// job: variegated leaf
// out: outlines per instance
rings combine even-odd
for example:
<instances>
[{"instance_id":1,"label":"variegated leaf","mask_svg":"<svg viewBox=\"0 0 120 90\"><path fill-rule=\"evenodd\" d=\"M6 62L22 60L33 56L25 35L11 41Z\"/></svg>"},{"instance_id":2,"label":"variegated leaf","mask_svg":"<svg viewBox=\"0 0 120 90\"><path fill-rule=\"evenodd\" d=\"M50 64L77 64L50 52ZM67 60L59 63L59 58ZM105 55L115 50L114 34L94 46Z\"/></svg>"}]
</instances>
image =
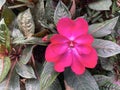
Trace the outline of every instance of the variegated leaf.
<instances>
[{"instance_id":1,"label":"variegated leaf","mask_svg":"<svg viewBox=\"0 0 120 90\"><path fill-rule=\"evenodd\" d=\"M0 22L0 44L3 48L3 45L9 52L10 48L10 33L8 28L4 21L4 20L3 18Z\"/></svg>"},{"instance_id":2,"label":"variegated leaf","mask_svg":"<svg viewBox=\"0 0 120 90\"><path fill-rule=\"evenodd\" d=\"M34 33L35 29L34 21L33 20L32 15L29 8L28 10L27 8L27 10L19 14L17 18L17 22L20 29L26 38L27 38L31 37Z\"/></svg>"},{"instance_id":3,"label":"variegated leaf","mask_svg":"<svg viewBox=\"0 0 120 90\"><path fill-rule=\"evenodd\" d=\"M71 18L71 14L68 9L66 5L60 0L55 10L54 15L54 22L57 23L59 19L63 17L67 17Z\"/></svg>"},{"instance_id":4,"label":"variegated leaf","mask_svg":"<svg viewBox=\"0 0 120 90\"><path fill-rule=\"evenodd\" d=\"M5 57L4 59L0 59L0 82L2 82L8 73L10 69L11 64L10 59L9 57Z\"/></svg>"}]
</instances>

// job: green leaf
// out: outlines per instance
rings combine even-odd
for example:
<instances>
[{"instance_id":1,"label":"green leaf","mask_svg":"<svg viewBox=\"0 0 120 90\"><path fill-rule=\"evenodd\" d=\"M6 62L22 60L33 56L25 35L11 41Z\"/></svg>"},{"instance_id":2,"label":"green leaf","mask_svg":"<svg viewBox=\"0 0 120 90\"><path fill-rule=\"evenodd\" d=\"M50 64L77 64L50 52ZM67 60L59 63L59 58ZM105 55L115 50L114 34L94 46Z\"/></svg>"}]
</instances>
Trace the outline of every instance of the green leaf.
<instances>
[{"instance_id":1,"label":"green leaf","mask_svg":"<svg viewBox=\"0 0 120 90\"><path fill-rule=\"evenodd\" d=\"M45 10L44 6L45 8L44 4L45 6L44 0L38 0L38 2L35 6L33 10L34 14L35 12L34 16L35 20L35 25L36 23L37 27L40 27L40 25L39 21L46 22L46 19L44 18L45 14Z\"/></svg>"},{"instance_id":2,"label":"green leaf","mask_svg":"<svg viewBox=\"0 0 120 90\"><path fill-rule=\"evenodd\" d=\"M93 24L89 26L89 33L93 35L95 37L102 37L112 33L114 28L115 28L115 26L118 20L118 17L116 17L110 20L108 20L104 22L96 24Z\"/></svg>"},{"instance_id":3,"label":"green leaf","mask_svg":"<svg viewBox=\"0 0 120 90\"><path fill-rule=\"evenodd\" d=\"M36 79L29 79L27 80L26 80L25 84L26 90L40 90L40 81Z\"/></svg>"},{"instance_id":4,"label":"green leaf","mask_svg":"<svg viewBox=\"0 0 120 90\"><path fill-rule=\"evenodd\" d=\"M120 53L120 46L115 43L111 41L99 39L95 39L93 45L94 48L96 48L97 52L100 57L109 57Z\"/></svg>"},{"instance_id":5,"label":"green leaf","mask_svg":"<svg viewBox=\"0 0 120 90\"><path fill-rule=\"evenodd\" d=\"M6 24L7 25L11 25L13 21L16 17L16 16L13 11L6 6L4 7L3 8L1 15L4 19Z\"/></svg>"},{"instance_id":6,"label":"green leaf","mask_svg":"<svg viewBox=\"0 0 120 90\"><path fill-rule=\"evenodd\" d=\"M30 13L30 9L28 9L18 15L17 20L18 25L21 31L24 35L24 36L28 38L32 36L33 35L35 31L35 27L34 23L31 12Z\"/></svg>"},{"instance_id":7,"label":"green leaf","mask_svg":"<svg viewBox=\"0 0 120 90\"><path fill-rule=\"evenodd\" d=\"M55 89L59 90L62 90L60 83L58 79L57 79L46 89L44 90L57 90Z\"/></svg>"},{"instance_id":8,"label":"green leaf","mask_svg":"<svg viewBox=\"0 0 120 90\"><path fill-rule=\"evenodd\" d=\"M41 89L40 88L40 81L36 79L28 79L30 80L26 80L25 84L26 90L43 90ZM46 89L42 89L45 90L57 90L55 89L59 90L63 90L62 89L58 80L57 78L53 83L51 83L53 84Z\"/></svg>"},{"instance_id":9,"label":"green leaf","mask_svg":"<svg viewBox=\"0 0 120 90\"><path fill-rule=\"evenodd\" d=\"M41 45L46 46L48 44L42 40L42 38L35 37L31 37L23 40L17 39L19 40L15 40L14 39L13 44L30 44Z\"/></svg>"},{"instance_id":10,"label":"green leaf","mask_svg":"<svg viewBox=\"0 0 120 90\"><path fill-rule=\"evenodd\" d=\"M100 58L100 62L103 69L105 70L112 71L114 67L113 68L114 61L109 58L110 59L106 58Z\"/></svg>"},{"instance_id":11,"label":"green leaf","mask_svg":"<svg viewBox=\"0 0 120 90\"><path fill-rule=\"evenodd\" d=\"M112 80L112 78L104 75L94 75L94 77L99 86L102 86L107 82Z\"/></svg>"},{"instance_id":12,"label":"green leaf","mask_svg":"<svg viewBox=\"0 0 120 90\"><path fill-rule=\"evenodd\" d=\"M15 28L14 28L11 35L12 35L13 40L24 40L25 38L22 33L21 33L19 29Z\"/></svg>"},{"instance_id":13,"label":"green leaf","mask_svg":"<svg viewBox=\"0 0 120 90\"><path fill-rule=\"evenodd\" d=\"M22 64L22 63L19 62L17 63L15 68L17 73L22 77L27 78L36 78L33 68L31 66Z\"/></svg>"},{"instance_id":14,"label":"green leaf","mask_svg":"<svg viewBox=\"0 0 120 90\"><path fill-rule=\"evenodd\" d=\"M53 1L52 0L48 0L46 1L46 5L45 12L46 10L45 17L46 17L48 21L53 22L54 20L54 13L55 9L53 3Z\"/></svg>"},{"instance_id":15,"label":"green leaf","mask_svg":"<svg viewBox=\"0 0 120 90\"><path fill-rule=\"evenodd\" d=\"M30 59L32 55L32 53L34 46L32 45L28 45L23 51L21 57L20 56L20 61L18 62L25 64L27 64Z\"/></svg>"},{"instance_id":16,"label":"green leaf","mask_svg":"<svg viewBox=\"0 0 120 90\"><path fill-rule=\"evenodd\" d=\"M106 76L102 75L95 75L95 77L94 75L95 79L97 82L100 88L100 90L120 90L120 82L118 81L116 81L111 77Z\"/></svg>"},{"instance_id":17,"label":"green leaf","mask_svg":"<svg viewBox=\"0 0 120 90\"><path fill-rule=\"evenodd\" d=\"M0 0L0 11L2 7L5 3L7 1L5 0Z\"/></svg>"},{"instance_id":18,"label":"green leaf","mask_svg":"<svg viewBox=\"0 0 120 90\"><path fill-rule=\"evenodd\" d=\"M0 82L2 82L7 75L9 71L11 66L11 62L9 57L5 57L4 60L0 59Z\"/></svg>"},{"instance_id":19,"label":"green leaf","mask_svg":"<svg viewBox=\"0 0 120 90\"><path fill-rule=\"evenodd\" d=\"M60 0L61 1L59 1L54 13L54 19L55 25L59 20L59 19L63 17L67 17L71 18L71 15L68 9L64 3Z\"/></svg>"},{"instance_id":20,"label":"green leaf","mask_svg":"<svg viewBox=\"0 0 120 90\"><path fill-rule=\"evenodd\" d=\"M59 74L60 73L55 72L54 68L52 63L45 63L44 67L40 76L41 80L40 78L40 90L44 90L50 86L55 80L56 78Z\"/></svg>"},{"instance_id":21,"label":"green leaf","mask_svg":"<svg viewBox=\"0 0 120 90\"><path fill-rule=\"evenodd\" d=\"M99 90L98 86L95 80L89 72L87 71L82 75L76 75L70 70L72 69L67 69L64 73L64 77L67 84L68 85L75 90Z\"/></svg>"},{"instance_id":22,"label":"green leaf","mask_svg":"<svg viewBox=\"0 0 120 90\"><path fill-rule=\"evenodd\" d=\"M20 90L20 86L19 77L17 73L16 73L14 69L11 74L11 77L7 77L1 84L0 82L0 90Z\"/></svg>"},{"instance_id":23,"label":"green leaf","mask_svg":"<svg viewBox=\"0 0 120 90\"><path fill-rule=\"evenodd\" d=\"M88 7L94 10L102 11L103 10L110 10L110 6L112 5L112 1L110 0L99 0L95 2L89 4Z\"/></svg>"},{"instance_id":24,"label":"green leaf","mask_svg":"<svg viewBox=\"0 0 120 90\"><path fill-rule=\"evenodd\" d=\"M8 28L4 21L4 20L3 18L0 22L0 45L4 45L7 49L9 52L10 50L10 33Z\"/></svg>"}]
</instances>

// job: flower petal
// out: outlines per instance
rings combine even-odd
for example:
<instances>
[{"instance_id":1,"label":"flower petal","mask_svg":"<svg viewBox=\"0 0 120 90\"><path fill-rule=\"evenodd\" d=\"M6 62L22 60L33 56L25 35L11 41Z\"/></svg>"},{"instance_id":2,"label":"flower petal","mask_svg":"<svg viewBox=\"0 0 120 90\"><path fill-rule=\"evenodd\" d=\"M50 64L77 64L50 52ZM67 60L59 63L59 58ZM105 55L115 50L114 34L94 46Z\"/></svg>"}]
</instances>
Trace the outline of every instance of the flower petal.
<instances>
[{"instance_id":1,"label":"flower petal","mask_svg":"<svg viewBox=\"0 0 120 90\"><path fill-rule=\"evenodd\" d=\"M46 60L50 62L54 62L58 60L59 56L60 55L67 51L68 45L67 47L67 43L63 44L59 44L61 43L57 44L51 44L47 47L45 55Z\"/></svg>"},{"instance_id":2,"label":"flower petal","mask_svg":"<svg viewBox=\"0 0 120 90\"><path fill-rule=\"evenodd\" d=\"M92 48L91 53L87 54L85 54L81 55L81 60L79 61L83 63L82 64L86 67L90 68L94 68L96 66L98 57L97 54L97 53L94 48L93 50Z\"/></svg>"},{"instance_id":3,"label":"flower petal","mask_svg":"<svg viewBox=\"0 0 120 90\"><path fill-rule=\"evenodd\" d=\"M78 31L80 32L78 36L84 34L86 34L88 31L88 25L87 21L83 18L77 18L75 21L75 23L76 27L75 32L79 32Z\"/></svg>"},{"instance_id":4,"label":"flower petal","mask_svg":"<svg viewBox=\"0 0 120 90\"><path fill-rule=\"evenodd\" d=\"M64 66L55 65L54 67L55 71L59 72L63 72L65 68Z\"/></svg>"},{"instance_id":5,"label":"flower petal","mask_svg":"<svg viewBox=\"0 0 120 90\"><path fill-rule=\"evenodd\" d=\"M85 67L79 62L77 61L79 60L73 60L71 68L73 72L79 75L84 73L85 71Z\"/></svg>"},{"instance_id":6,"label":"flower petal","mask_svg":"<svg viewBox=\"0 0 120 90\"><path fill-rule=\"evenodd\" d=\"M71 40L72 40L77 37L81 35L86 34L88 31L88 25L86 21L87 20L82 19L84 18L79 18L74 21L69 18L62 18L62 20L61 18L57 24L57 29L60 34L66 37Z\"/></svg>"},{"instance_id":7,"label":"flower petal","mask_svg":"<svg viewBox=\"0 0 120 90\"><path fill-rule=\"evenodd\" d=\"M55 61L55 70L58 72L62 72L62 69L63 71L65 67L67 67L71 66L72 62L72 54L71 50L68 50L67 52L60 56L59 55L59 59L56 63Z\"/></svg>"},{"instance_id":8,"label":"flower petal","mask_svg":"<svg viewBox=\"0 0 120 90\"><path fill-rule=\"evenodd\" d=\"M75 24L74 21L69 18L62 18L58 21L57 25L57 29L60 34L68 38L70 37L74 29Z\"/></svg>"},{"instance_id":9,"label":"flower petal","mask_svg":"<svg viewBox=\"0 0 120 90\"><path fill-rule=\"evenodd\" d=\"M85 34L87 35L82 35L78 37L74 40L75 43L80 44L88 44L89 45L93 43L94 39L90 34Z\"/></svg>"},{"instance_id":10,"label":"flower petal","mask_svg":"<svg viewBox=\"0 0 120 90\"><path fill-rule=\"evenodd\" d=\"M63 43L68 42L68 39L65 37L59 34L56 34L52 36L50 40L52 43Z\"/></svg>"},{"instance_id":11,"label":"flower petal","mask_svg":"<svg viewBox=\"0 0 120 90\"><path fill-rule=\"evenodd\" d=\"M81 65L83 64L79 62L80 57L76 50L77 49L72 49L73 51L73 58L72 62L73 60L71 67L71 68L73 71L74 72L79 75L79 74L83 74L85 71L85 66Z\"/></svg>"},{"instance_id":12,"label":"flower petal","mask_svg":"<svg viewBox=\"0 0 120 90\"><path fill-rule=\"evenodd\" d=\"M76 45L75 47L79 54L86 54L86 55L90 53L91 53L92 47L89 45Z\"/></svg>"}]
</instances>

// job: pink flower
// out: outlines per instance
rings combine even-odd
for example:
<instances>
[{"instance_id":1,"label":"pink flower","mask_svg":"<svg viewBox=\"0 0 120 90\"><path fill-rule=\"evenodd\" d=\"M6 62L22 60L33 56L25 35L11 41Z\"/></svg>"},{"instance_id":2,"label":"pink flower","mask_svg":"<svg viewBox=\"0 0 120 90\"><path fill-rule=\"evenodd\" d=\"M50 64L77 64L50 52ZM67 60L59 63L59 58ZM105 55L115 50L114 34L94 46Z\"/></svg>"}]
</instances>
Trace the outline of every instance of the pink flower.
<instances>
[{"instance_id":1,"label":"pink flower","mask_svg":"<svg viewBox=\"0 0 120 90\"><path fill-rule=\"evenodd\" d=\"M85 67L90 68L94 68L96 66L98 57L97 58L97 54L95 50L92 46L93 40L94 40L92 36L89 34L88 33L88 26L87 22L83 18L79 18L75 20L75 21L68 18L63 18L59 20L57 24L57 29L59 34L56 34L52 36L50 40L51 42L51 44L49 44L46 50L45 57L48 62L52 62L54 63L54 67L57 72L63 72L66 67L71 67L72 71L76 73L77 74L83 74L85 71Z\"/></svg>"}]
</instances>

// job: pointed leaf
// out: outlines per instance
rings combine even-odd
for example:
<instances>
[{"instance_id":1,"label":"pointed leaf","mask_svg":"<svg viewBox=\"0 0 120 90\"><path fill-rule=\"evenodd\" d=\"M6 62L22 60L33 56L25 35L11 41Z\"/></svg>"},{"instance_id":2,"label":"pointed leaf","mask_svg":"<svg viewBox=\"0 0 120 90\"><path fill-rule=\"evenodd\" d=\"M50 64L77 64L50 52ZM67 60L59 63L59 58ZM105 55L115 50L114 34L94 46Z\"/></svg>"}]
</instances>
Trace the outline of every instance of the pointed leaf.
<instances>
[{"instance_id":1,"label":"pointed leaf","mask_svg":"<svg viewBox=\"0 0 120 90\"><path fill-rule=\"evenodd\" d=\"M6 6L4 7L3 8L1 15L4 19L6 24L7 25L11 25L13 21L16 17L16 16L13 11Z\"/></svg>"},{"instance_id":2,"label":"pointed leaf","mask_svg":"<svg viewBox=\"0 0 120 90\"><path fill-rule=\"evenodd\" d=\"M68 85L72 88L74 89L72 90L99 90L98 86L95 80L89 72L87 70L83 75L79 75L79 76L74 74L70 69L67 69L64 73L65 80L67 84Z\"/></svg>"},{"instance_id":3,"label":"pointed leaf","mask_svg":"<svg viewBox=\"0 0 120 90\"><path fill-rule=\"evenodd\" d=\"M76 11L76 5L75 0L72 0L72 5L70 9L71 16L73 17L75 15Z\"/></svg>"},{"instance_id":4,"label":"pointed leaf","mask_svg":"<svg viewBox=\"0 0 120 90\"><path fill-rule=\"evenodd\" d=\"M102 86L107 82L112 80L112 78L104 75L94 75L94 77L97 82L99 86Z\"/></svg>"},{"instance_id":5,"label":"pointed leaf","mask_svg":"<svg viewBox=\"0 0 120 90\"><path fill-rule=\"evenodd\" d=\"M36 79L29 79L27 80L26 80L25 84L26 90L40 90L40 81Z\"/></svg>"},{"instance_id":6,"label":"pointed leaf","mask_svg":"<svg viewBox=\"0 0 120 90\"><path fill-rule=\"evenodd\" d=\"M112 5L112 1L110 0L98 0L98 1L91 3L87 6L90 6L88 7L94 10L99 10L97 11L106 10L110 10L110 6Z\"/></svg>"},{"instance_id":7,"label":"pointed leaf","mask_svg":"<svg viewBox=\"0 0 120 90\"><path fill-rule=\"evenodd\" d=\"M34 34L35 28L34 22L32 16L31 11L30 13L30 9L27 9L27 10L19 14L17 18L17 22L20 29L24 35L24 36L28 38L32 36Z\"/></svg>"},{"instance_id":8,"label":"pointed leaf","mask_svg":"<svg viewBox=\"0 0 120 90\"><path fill-rule=\"evenodd\" d=\"M0 11L2 7L5 3L7 1L5 0L0 0Z\"/></svg>"},{"instance_id":9,"label":"pointed leaf","mask_svg":"<svg viewBox=\"0 0 120 90\"><path fill-rule=\"evenodd\" d=\"M59 90L62 90L60 83L58 79L57 79L46 89L44 90L57 90L55 89Z\"/></svg>"},{"instance_id":10,"label":"pointed leaf","mask_svg":"<svg viewBox=\"0 0 120 90\"><path fill-rule=\"evenodd\" d=\"M41 78L40 81L40 90L44 90L50 86L55 80L59 73L55 72L54 68L52 63L45 63L45 65L42 71L40 78Z\"/></svg>"},{"instance_id":11,"label":"pointed leaf","mask_svg":"<svg viewBox=\"0 0 120 90\"><path fill-rule=\"evenodd\" d=\"M48 44L42 40L42 38L35 37L31 37L23 40L21 40L17 39L19 40L15 40L14 39L13 44L28 44L41 45L46 46Z\"/></svg>"},{"instance_id":12,"label":"pointed leaf","mask_svg":"<svg viewBox=\"0 0 120 90\"><path fill-rule=\"evenodd\" d=\"M112 33L113 29L114 29L116 24L118 20L118 17L116 17L110 20L108 20L104 22L96 24L93 24L89 26L89 33L91 34L95 37L102 37Z\"/></svg>"},{"instance_id":13,"label":"pointed leaf","mask_svg":"<svg viewBox=\"0 0 120 90\"><path fill-rule=\"evenodd\" d=\"M23 51L21 56L20 59L20 63L27 64L30 59L32 55L32 51L34 47L33 45L28 45Z\"/></svg>"},{"instance_id":14,"label":"pointed leaf","mask_svg":"<svg viewBox=\"0 0 120 90\"><path fill-rule=\"evenodd\" d=\"M46 14L45 15L48 21L53 22L54 20L54 14L55 8L53 4L53 1L51 0L47 0L46 3L46 9L45 7Z\"/></svg>"},{"instance_id":15,"label":"pointed leaf","mask_svg":"<svg viewBox=\"0 0 120 90\"><path fill-rule=\"evenodd\" d=\"M102 75L96 75L94 76L101 90L120 90L120 82L115 80L114 79L114 78Z\"/></svg>"},{"instance_id":16,"label":"pointed leaf","mask_svg":"<svg viewBox=\"0 0 120 90\"><path fill-rule=\"evenodd\" d=\"M12 32L12 38L16 39L17 38L23 38L24 37L22 33L21 33L19 29L15 28L14 28Z\"/></svg>"},{"instance_id":17,"label":"pointed leaf","mask_svg":"<svg viewBox=\"0 0 120 90\"><path fill-rule=\"evenodd\" d=\"M61 1L59 1L54 13L54 22L57 23L59 19L63 17L67 17L71 18L71 15L68 9L64 3L60 0Z\"/></svg>"},{"instance_id":18,"label":"pointed leaf","mask_svg":"<svg viewBox=\"0 0 120 90\"><path fill-rule=\"evenodd\" d=\"M2 82L7 75L9 71L11 66L11 62L9 57L5 57L4 60L0 59L0 82Z\"/></svg>"},{"instance_id":19,"label":"pointed leaf","mask_svg":"<svg viewBox=\"0 0 120 90\"><path fill-rule=\"evenodd\" d=\"M19 63L17 63L15 68L17 73L22 77L27 78L36 78L33 68L31 66L25 65L21 63L17 62Z\"/></svg>"},{"instance_id":20,"label":"pointed leaf","mask_svg":"<svg viewBox=\"0 0 120 90\"><path fill-rule=\"evenodd\" d=\"M26 39L20 31L19 29L14 28L12 32L12 36L13 40L12 43L15 44L22 44L20 43L24 44L25 39Z\"/></svg>"},{"instance_id":21,"label":"pointed leaf","mask_svg":"<svg viewBox=\"0 0 120 90\"><path fill-rule=\"evenodd\" d=\"M15 71L14 69L12 73L11 72L11 77L8 78L8 77L1 83L0 84L0 90L20 90L19 76L18 75Z\"/></svg>"},{"instance_id":22,"label":"pointed leaf","mask_svg":"<svg viewBox=\"0 0 120 90\"><path fill-rule=\"evenodd\" d=\"M45 8L44 4L45 6L44 0L38 0L38 2L35 6L33 10L33 11L35 14L34 13L35 20L35 24L39 29L40 25L39 20L43 22L46 22L46 19L44 18L45 14L45 10L44 6ZM49 0L50 1L52 0ZM47 0L47 1L48 1L48 0Z\"/></svg>"},{"instance_id":23,"label":"pointed leaf","mask_svg":"<svg viewBox=\"0 0 120 90\"><path fill-rule=\"evenodd\" d=\"M10 50L10 35L9 30L7 26L4 21L4 20L3 18L0 22L0 45L4 45L7 49L9 52Z\"/></svg>"},{"instance_id":24,"label":"pointed leaf","mask_svg":"<svg viewBox=\"0 0 120 90\"><path fill-rule=\"evenodd\" d=\"M112 71L114 67L114 65L113 67L114 61L109 58L110 59L106 58L100 58L100 62L103 69L105 70Z\"/></svg>"},{"instance_id":25,"label":"pointed leaf","mask_svg":"<svg viewBox=\"0 0 120 90\"><path fill-rule=\"evenodd\" d=\"M40 90L40 81L36 79L28 79L30 80L26 80L25 84L26 90ZM46 89L44 90L57 90L55 89L59 90L62 90L60 84L58 80L55 80L51 86L50 86Z\"/></svg>"},{"instance_id":26,"label":"pointed leaf","mask_svg":"<svg viewBox=\"0 0 120 90\"><path fill-rule=\"evenodd\" d=\"M111 41L99 39L95 39L93 45L94 48L96 48L97 52L100 57L109 57L120 53L120 46L115 43Z\"/></svg>"}]
</instances>

